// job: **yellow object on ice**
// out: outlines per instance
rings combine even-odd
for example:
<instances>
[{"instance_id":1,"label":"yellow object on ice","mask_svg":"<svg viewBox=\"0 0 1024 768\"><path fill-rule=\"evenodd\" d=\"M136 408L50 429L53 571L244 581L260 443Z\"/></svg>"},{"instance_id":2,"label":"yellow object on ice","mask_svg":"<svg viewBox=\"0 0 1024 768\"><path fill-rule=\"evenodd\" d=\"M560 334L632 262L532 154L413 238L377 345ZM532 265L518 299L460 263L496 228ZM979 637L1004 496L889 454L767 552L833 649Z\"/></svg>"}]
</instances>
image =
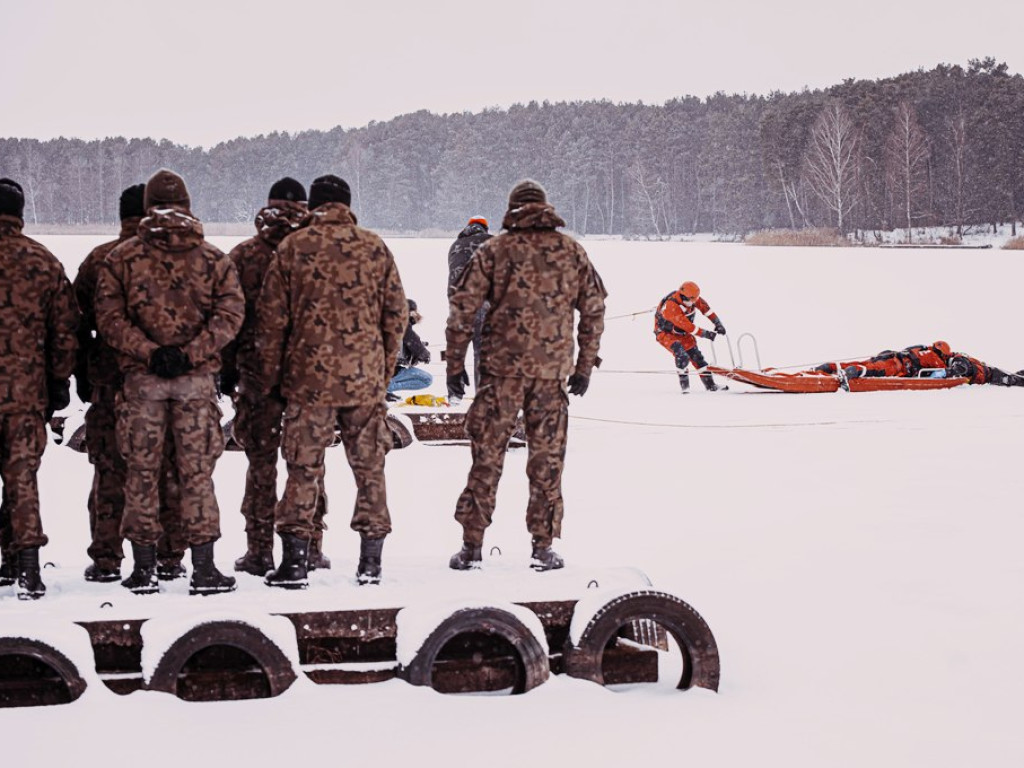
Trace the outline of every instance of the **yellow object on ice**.
<instances>
[{"instance_id":1,"label":"yellow object on ice","mask_svg":"<svg viewBox=\"0 0 1024 768\"><path fill-rule=\"evenodd\" d=\"M429 407L440 406L448 406L447 398L426 394L418 394L406 398L405 403L409 405L425 406Z\"/></svg>"}]
</instances>

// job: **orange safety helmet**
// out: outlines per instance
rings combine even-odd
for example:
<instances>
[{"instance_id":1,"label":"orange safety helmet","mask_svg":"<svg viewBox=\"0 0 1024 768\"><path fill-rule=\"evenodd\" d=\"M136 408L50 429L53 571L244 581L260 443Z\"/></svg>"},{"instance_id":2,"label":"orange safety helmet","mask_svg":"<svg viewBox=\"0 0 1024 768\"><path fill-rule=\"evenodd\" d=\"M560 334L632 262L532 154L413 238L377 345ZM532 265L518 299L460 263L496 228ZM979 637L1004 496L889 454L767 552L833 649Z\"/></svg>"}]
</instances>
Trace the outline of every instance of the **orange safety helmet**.
<instances>
[{"instance_id":1,"label":"orange safety helmet","mask_svg":"<svg viewBox=\"0 0 1024 768\"><path fill-rule=\"evenodd\" d=\"M682 283L679 290L683 297L692 302L696 300L700 295L700 288L695 282L687 281Z\"/></svg>"},{"instance_id":2,"label":"orange safety helmet","mask_svg":"<svg viewBox=\"0 0 1024 768\"><path fill-rule=\"evenodd\" d=\"M486 230L488 227L488 222L486 218L482 216L475 216L469 219L468 224L478 223L482 225Z\"/></svg>"},{"instance_id":3,"label":"orange safety helmet","mask_svg":"<svg viewBox=\"0 0 1024 768\"><path fill-rule=\"evenodd\" d=\"M951 348L949 344L945 341L940 340L934 342L932 346L939 352L944 356L949 356L951 353Z\"/></svg>"}]
</instances>

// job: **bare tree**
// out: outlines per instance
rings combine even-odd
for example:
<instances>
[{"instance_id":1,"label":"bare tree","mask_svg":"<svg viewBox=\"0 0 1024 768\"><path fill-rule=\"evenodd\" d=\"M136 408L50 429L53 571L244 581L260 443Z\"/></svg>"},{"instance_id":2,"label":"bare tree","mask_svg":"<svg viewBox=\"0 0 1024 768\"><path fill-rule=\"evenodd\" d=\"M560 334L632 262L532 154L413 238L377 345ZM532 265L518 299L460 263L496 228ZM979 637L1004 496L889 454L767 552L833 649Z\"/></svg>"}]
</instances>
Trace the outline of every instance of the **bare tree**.
<instances>
[{"instance_id":1,"label":"bare tree","mask_svg":"<svg viewBox=\"0 0 1024 768\"><path fill-rule=\"evenodd\" d=\"M955 113L946 119L945 128L945 136L951 152L951 162L953 174L952 189L957 234L962 236L966 216L965 203L966 151L967 143L966 118L962 109L958 108Z\"/></svg>"},{"instance_id":2,"label":"bare tree","mask_svg":"<svg viewBox=\"0 0 1024 768\"><path fill-rule=\"evenodd\" d=\"M823 109L812 128L805 156L804 174L811 190L834 216L838 230L842 233L846 231L848 215L854 208L856 201L856 175L858 156L859 132L840 101L832 101Z\"/></svg>"},{"instance_id":3,"label":"bare tree","mask_svg":"<svg viewBox=\"0 0 1024 768\"><path fill-rule=\"evenodd\" d=\"M896 107L894 127L886 142L885 150L887 177L900 208L902 218L907 230L907 242L911 242L915 200L925 190L927 183L927 168L930 152L926 137L917 119L916 112L909 103L903 101Z\"/></svg>"}]
</instances>

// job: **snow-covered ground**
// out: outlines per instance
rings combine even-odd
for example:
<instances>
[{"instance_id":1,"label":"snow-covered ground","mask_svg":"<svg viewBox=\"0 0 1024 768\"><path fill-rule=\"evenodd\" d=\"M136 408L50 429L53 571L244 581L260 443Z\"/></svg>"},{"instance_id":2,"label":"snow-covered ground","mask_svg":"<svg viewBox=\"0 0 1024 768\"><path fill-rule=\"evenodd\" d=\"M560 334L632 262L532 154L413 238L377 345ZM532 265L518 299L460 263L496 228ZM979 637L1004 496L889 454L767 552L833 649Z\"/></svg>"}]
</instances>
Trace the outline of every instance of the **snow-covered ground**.
<instances>
[{"instance_id":1,"label":"snow-covered ground","mask_svg":"<svg viewBox=\"0 0 1024 768\"><path fill-rule=\"evenodd\" d=\"M444 566L461 539L451 513L470 462L467 448L416 445L388 456L389 499L396 530L385 546L385 584L378 589L353 585L358 537L347 528L353 485L342 452L329 452L330 527L325 544L335 569L314 574L306 594L273 594L249 576L234 595L189 599L180 583L169 594L137 599L115 585L85 585L89 467L83 455L51 445L41 470L44 523L52 542L43 552L51 591L41 603L25 606L0 589L0 628L43 615L61 626L111 600L105 615L145 616L153 603L194 614L400 599L410 603L457 597L470 579L503 581L525 595L546 583L573 586L610 567L639 566L658 587L686 599L704 616L716 636L722 660L721 690L677 692L669 684L614 691L560 676L519 697L445 696L398 681L362 686L318 686L301 679L279 699L192 705L155 692L119 697L96 684L71 706L0 711L3 757L13 765L100 765L123 759L157 765L335 763L381 766L450 764L612 766L683 762L703 766L1018 766L1024 764L1020 690L1024 680L1024 523L1018 466L1024 441L1024 391L987 386L917 393L786 395L744 389L680 396L668 355L653 340L649 308L686 278L697 281L735 339L743 332L755 334L763 366L801 366L939 339L1009 371L1024 367L1018 305L1024 267L1018 252L987 250L786 249L699 243L635 243L602 240L585 242L610 291L602 366L585 398L572 398L563 552L570 565L563 574L536 575L527 569L525 451L509 452L495 520L486 544L502 548L481 573L455 574ZM447 240L391 240L408 294L420 303L423 336L438 353L443 346ZM239 513L245 457L228 452L215 472L224 533L216 557L225 570L245 546ZM66 263L70 275L100 237L40 237ZM443 394L443 366L429 367ZM725 344L717 342L718 361L730 360ZM213 238L226 249L240 238Z\"/></svg>"}]
</instances>

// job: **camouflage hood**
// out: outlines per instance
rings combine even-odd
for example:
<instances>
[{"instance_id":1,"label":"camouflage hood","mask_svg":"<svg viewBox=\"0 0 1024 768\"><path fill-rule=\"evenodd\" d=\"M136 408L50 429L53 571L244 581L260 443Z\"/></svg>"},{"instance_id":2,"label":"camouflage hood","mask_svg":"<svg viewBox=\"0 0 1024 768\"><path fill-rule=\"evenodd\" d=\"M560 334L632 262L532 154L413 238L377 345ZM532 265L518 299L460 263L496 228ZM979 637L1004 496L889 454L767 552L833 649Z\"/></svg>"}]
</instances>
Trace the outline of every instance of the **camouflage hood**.
<instances>
[{"instance_id":1,"label":"camouflage hood","mask_svg":"<svg viewBox=\"0 0 1024 768\"><path fill-rule=\"evenodd\" d=\"M528 229L554 229L566 226L565 221L555 213L554 207L546 203L528 203L508 210L502 222L502 227L507 230Z\"/></svg>"},{"instance_id":2,"label":"camouflage hood","mask_svg":"<svg viewBox=\"0 0 1024 768\"><path fill-rule=\"evenodd\" d=\"M346 226L352 226L358 223L357 217L351 209L343 203L332 202L320 205L315 210L310 212L305 223L310 225L317 224L328 224Z\"/></svg>"},{"instance_id":3,"label":"camouflage hood","mask_svg":"<svg viewBox=\"0 0 1024 768\"><path fill-rule=\"evenodd\" d=\"M0 215L0 237L7 237L21 235L24 224L23 220L17 217L9 215Z\"/></svg>"},{"instance_id":4,"label":"camouflage hood","mask_svg":"<svg viewBox=\"0 0 1024 768\"><path fill-rule=\"evenodd\" d=\"M163 251L177 252L189 250L201 246L204 240L202 224L187 211L180 208L168 207L166 208L153 208L148 216L141 221L138 232L139 237L147 244Z\"/></svg>"},{"instance_id":5,"label":"camouflage hood","mask_svg":"<svg viewBox=\"0 0 1024 768\"><path fill-rule=\"evenodd\" d=\"M305 203L286 201L276 201L274 205L269 205L260 210L256 216L255 221L258 236L267 243L274 248L289 234L299 228L307 217L309 212Z\"/></svg>"}]
</instances>

